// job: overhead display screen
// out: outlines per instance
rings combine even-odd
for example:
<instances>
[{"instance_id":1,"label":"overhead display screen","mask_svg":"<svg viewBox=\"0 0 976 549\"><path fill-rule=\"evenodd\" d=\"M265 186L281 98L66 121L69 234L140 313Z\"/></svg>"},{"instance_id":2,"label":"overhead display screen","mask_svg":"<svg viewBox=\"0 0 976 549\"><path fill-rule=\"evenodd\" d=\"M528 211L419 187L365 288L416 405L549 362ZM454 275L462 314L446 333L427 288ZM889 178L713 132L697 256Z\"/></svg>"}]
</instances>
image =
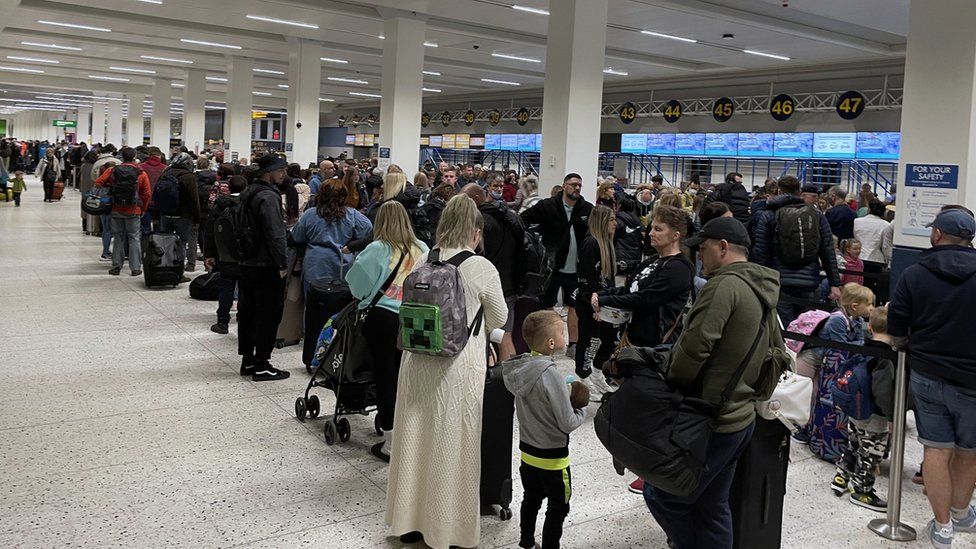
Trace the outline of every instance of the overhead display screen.
<instances>
[{"instance_id":1,"label":"overhead display screen","mask_svg":"<svg viewBox=\"0 0 976 549\"><path fill-rule=\"evenodd\" d=\"M856 139L856 157L860 159L898 160L900 153L900 132L858 132Z\"/></svg>"},{"instance_id":2,"label":"overhead display screen","mask_svg":"<svg viewBox=\"0 0 976 549\"><path fill-rule=\"evenodd\" d=\"M484 138L484 148L488 150L496 150L500 149L501 145L501 134L486 134Z\"/></svg>"},{"instance_id":3,"label":"overhead display screen","mask_svg":"<svg viewBox=\"0 0 976 549\"><path fill-rule=\"evenodd\" d=\"M354 134L347 134L345 137L345 141L346 145L355 145L356 139L356 135Z\"/></svg>"},{"instance_id":4,"label":"overhead display screen","mask_svg":"<svg viewBox=\"0 0 976 549\"><path fill-rule=\"evenodd\" d=\"M704 155L705 145L705 134L697 133L691 133L689 134L676 134L675 141L675 155Z\"/></svg>"},{"instance_id":5,"label":"overhead display screen","mask_svg":"<svg viewBox=\"0 0 976 549\"><path fill-rule=\"evenodd\" d=\"M420 138L420 145L423 146L429 146L430 144L430 140L428 136L424 136Z\"/></svg>"},{"instance_id":6,"label":"overhead display screen","mask_svg":"<svg viewBox=\"0 0 976 549\"><path fill-rule=\"evenodd\" d=\"M447 149L456 149L456 134L443 134L442 137L442 148Z\"/></svg>"},{"instance_id":7,"label":"overhead display screen","mask_svg":"<svg viewBox=\"0 0 976 549\"><path fill-rule=\"evenodd\" d=\"M518 150L518 134L500 134L500 149L503 150L514 151Z\"/></svg>"},{"instance_id":8,"label":"overhead display screen","mask_svg":"<svg viewBox=\"0 0 976 549\"><path fill-rule=\"evenodd\" d=\"M774 133L738 133L738 156L773 157L774 139Z\"/></svg>"},{"instance_id":9,"label":"overhead display screen","mask_svg":"<svg viewBox=\"0 0 976 549\"><path fill-rule=\"evenodd\" d=\"M470 148L485 148L486 142L486 136L470 136Z\"/></svg>"},{"instance_id":10,"label":"overhead display screen","mask_svg":"<svg viewBox=\"0 0 976 549\"><path fill-rule=\"evenodd\" d=\"M774 156L778 157L799 158L808 158L812 156L813 146L813 133L774 133Z\"/></svg>"},{"instance_id":11,"label":"overhead display screen","mask_svg":"<svg viewBox=\"0 0 976 549\"><path fill-rule=\"evenodd\" d=\"M856 145L856 133L852 132L845 132L841 133L816 133L814 137L813 150L813 158L840 159L851 159L855 157Z\"/></svg>"},{"instance_id":12,"label":"overhead display screen","mask_svg":"<svg viewBox=\"0 0 976 549\"><path fill-rule=\"evenodd\" d=\"M647 134L622 134L620 150L621 153L644 154L647 148Z\"/></svg>"},{"instance_id":13,"label":"overhead display screen","mask_svg":"<svg viewBox=\"0 0 976 549\"><path fill-rule=\"evenodd\" d=\"M430 146L435 148L439 148L442 147L442 136L440 135L434 135L430 136Z\"/></svg>"},{"instance_id":14,"label":"overhead display screen","mask_svg":"<svg viewBox=\"0 0 976 549\"><path fill-rule=\"evenodd\" d=\"M714 156L736 156L738 153L738 134L734 133L707 133L705 136L705 155Z\"/></svg>"},{"instance_id":15,"label":"overhead display screen","mask_svg":"<svg viewBox=\"0 0 976 549\"><path fill-rule=\"evenodd\" d=\"M659 155L671 155L675 153L675 134L647 134L647 145L646 154Z\"/></svg>"},{"instance_id":16,"label":"overhead display screen","mask_svg":"<svg viewBox=\"0 0 976 549\"><path fill-rule=\"evenodd\" d=\"M517 150L525 152L531 152L536 150L536 134L518 134L517 141Z\"/></svg>"}]
</instances>

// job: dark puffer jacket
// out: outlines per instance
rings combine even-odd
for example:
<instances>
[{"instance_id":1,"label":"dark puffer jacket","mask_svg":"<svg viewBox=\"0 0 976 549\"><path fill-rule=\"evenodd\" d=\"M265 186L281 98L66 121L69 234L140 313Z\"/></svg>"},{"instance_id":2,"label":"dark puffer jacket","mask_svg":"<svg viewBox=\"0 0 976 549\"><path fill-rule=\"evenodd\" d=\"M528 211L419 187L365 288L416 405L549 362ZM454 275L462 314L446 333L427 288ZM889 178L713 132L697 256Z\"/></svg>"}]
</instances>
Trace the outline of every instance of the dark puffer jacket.
<instances>
[{"instance_id":1,"label":"dark puffer jacket","mask_svg":"<svg viewBox=\"0 0 976 549\"><path fill-rule=\"evenodd\" d=\"M520 281L519 277L522 270L522 255L521 251L524 238L524 230L519 216L501 202L487 202L478 207L484 219L483 256L491 261L498 271L504 296L511 297L518 291Z\"/></svg>"},{"instance_id":2,"label":"dark puffer jacket","mask_svg":"<svg viewBox=\"0 0 976 549\"><path fill-rule=\"evenodd\" d=\"M565 265L570 245L570 230L574 230L577 246L581 246L588 232L588 220L593 208L592 204L581 198L577 200L568 219L565 211L562 191L557 196L541 200L521 214L524 225L528 228L538 225L538 232L541 237L548 254L554 258L553 266L557 272Z\"/></svg>"},{"instance_id":3,"label":"dark puffer jacket","mask_svg":"<svg viewBox=\"0 0 976 549\"><path fill-rule=\"evenodd\" d=\"M617 224L614 241L617 263L617 274L622 275L629 275L633 273L642 258L644 227L636 216L628 212L617 212L616 216Z\"/></svg>"},{"instance_id":4,"label":"dark puffer jacket","mask_svg":"<svg viewBox=\"0 0 976 549\"><path fill-rule=\"evenodd\" d=\"M750 220L750 200L749 193L742 184L725 182L715 186L712 192L707 196L703 202L703 206L713 202L719 201L725 203L729 208L735 218L748 227Z\"/></svg>"},{"instance_id":5,"label":"dark puffer jacket","mask_svg":"<svg viewBox=\"0 0 976 549\"><path fill-rule=\"evenodd\" d=\"M241 266L266 267L275 267L282 271L287 269L287 231L284 223L281 197L279 191L260 179L255 179L240 195L240 199L250 216L252 230L256 243L256 254L240 261Z\"/></svg>"},{"instance_id":6,"label":"dark puffer jacket","mask_svg":"<svg viewBox=\"0 0 976 549\"><path fill-rule=\"evenodd\" d=\"M818 259L805 266L799 267L789 267L782 264L776 253L776 215L778 210L785 206L803 203L802 197L792 195L780 195L768 201L765 209L756 225L753 246L750 257L750 261L774 269L780 273L780 287L811 289L819 286L822 280L821 267L825 272L831 287L840 287L840 276L833 246L833 236L828 222L822 213L818 213L820 225L820 242Z\"/></svg>"}]
</instances>

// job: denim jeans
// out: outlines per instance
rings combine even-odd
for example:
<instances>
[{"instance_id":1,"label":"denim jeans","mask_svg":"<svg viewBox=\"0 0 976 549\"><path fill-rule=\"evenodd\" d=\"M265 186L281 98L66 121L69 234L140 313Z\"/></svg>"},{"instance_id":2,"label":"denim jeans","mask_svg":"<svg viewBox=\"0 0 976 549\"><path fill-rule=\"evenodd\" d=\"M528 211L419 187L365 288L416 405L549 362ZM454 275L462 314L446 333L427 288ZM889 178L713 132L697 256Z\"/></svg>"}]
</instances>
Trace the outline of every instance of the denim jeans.
<instances>
[{"instance_id":1,"label":"denim jeans","mask_svg":"<svg viewBox=\"0 0 976 549\"><path fill-rule=\"evenodd\" d=\"M152 231L152 214L149 210L142 215L140 222L141 226L141 233L144 238L148 238Z\"/></svg>"},{"instance_id":2,"label":"denim jeans","mask_svg":"<svg viewBox=\"0 0 976 549\"><path fill-rule=\"evenodd\" d=\"M112 248L112 260L113 268L118 269L122 268L125 256L125 240L128 240L129 259L130 271L141 271L141 240L140 217L135 215L128 215L113 213L111 217L111 231L114 238L114 244Z\"/></svg>"},{"instance_id":3,"label":"denim jeans","mask_svg":"<svg viewBox=\"0 0 976 549\"><path fill-rule=\"evenodd\" d=\"M713 434L707 448L707 467L696 490L688 496L680 497L653 488L650 483L644 483L644 497L649 510L677 549L731 549L733 545L733 526L729 497L738 459L750 441L756 423L752 423L747 428L733 433Z\"/></svg>"},{"instance_id":4,"label":"denim jeans","mask_svg":"<svg viewBox=\"0 0 976 549\"><path fill-rule=\"evenodd\" d=\"M111 255L112 229L111 218L112 218L111 214L100 215L100 220L102 227L102 231L101 236L103 248L102 255L107 256Z\"/></svg>"},{"instance_id":5,"label":"denim jeans","mask_svg":"<svg viewBox=\"0 0 976 549\"><path fill-rule=\"evenodd\" d=\"M919 442L929 448L951 449L956 448L967 451L976 451L976 391L953 385L913 370L910 375L910 388L915 400L915 415Z\"/></svg>"},{"instance_id":6,"label":"denim jeans","mask_svg":"<svg viewBox=\"0 0 976 549\"><path fill-rule=\"evenodd\" d=\"M159 230L162 232L175 232L180 238L186 249L187 264L192 266L195 262L197 256L196 251L196 231L193 229L191 220L186 218L163 216L160 220L160 226Z\"/></svg>"}]
</instances>

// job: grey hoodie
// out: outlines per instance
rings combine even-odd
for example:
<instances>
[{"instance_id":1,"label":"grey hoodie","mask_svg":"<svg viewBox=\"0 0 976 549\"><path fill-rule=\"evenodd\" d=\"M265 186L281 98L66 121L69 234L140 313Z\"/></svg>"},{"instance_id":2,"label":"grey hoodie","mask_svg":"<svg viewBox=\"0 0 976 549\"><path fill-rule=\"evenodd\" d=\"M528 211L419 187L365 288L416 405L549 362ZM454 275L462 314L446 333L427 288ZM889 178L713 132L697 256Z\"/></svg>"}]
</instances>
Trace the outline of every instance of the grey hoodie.
<instances>
[{"instance_id":1,"label":"grey hoodie","mask_svg":"<svg viewBox=\"0 0 976 549\"><path fill-rule=\"evenodd\" d=\"M569 389L563 376L558 373L554 360L550 357L525 354L502 363L504 384L515 395L520 434L520 450L538 458L555 458L568 456L569 433L579 427L585 418L585 409L574 410L570 402Z\"/></svg>"}]
</instances>

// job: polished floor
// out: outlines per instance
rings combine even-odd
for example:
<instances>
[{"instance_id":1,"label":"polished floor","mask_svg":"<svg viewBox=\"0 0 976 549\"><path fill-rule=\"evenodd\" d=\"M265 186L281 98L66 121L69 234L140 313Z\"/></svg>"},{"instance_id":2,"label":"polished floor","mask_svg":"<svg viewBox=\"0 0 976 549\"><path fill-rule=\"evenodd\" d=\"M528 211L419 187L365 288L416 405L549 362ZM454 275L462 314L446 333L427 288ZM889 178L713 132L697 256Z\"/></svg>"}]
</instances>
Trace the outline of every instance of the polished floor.
<instances>
[{"instance_id":1,"label":"polished floor","mask_svg":"<svg viewBox=\"0 0 976 549\"><path fill-rule=\"evenodd\" d=\"M21 208L0 202L0 375L0 547L266 547L270 548L308 546L355 548L402 547L384 534L383 517L388 467L368 454L375 439L370 418L353 418L352 440L330 448L323 442L323 419L300 422L294 418L294 403L307 381L297 346L276 352L273 361L293 374L288 381L257 383L239 377L235 334L213 335L214 304L190 300L186 288L146 290L141 278L107 276L108 264L99 262L100 240L81 233L77 191L68 190L62 203L43 204L39 185L32 179ZM617 477L588 420L572 437L574 493L562 547L663 548L666 540L638 496L626 491L627 478ZM893 543L874 536L865 524L880 515L833 498L828 487L833 468L794 446L784 520L784 548L928 547L927 542ZM930 517L921 488L907 482L922 453L909 433L903 519L920 530ZM482 519L482 547L516 547L518 520ZM976 535L957 536L956 547L976 547ZM331 409L331 394L322 390L323 409Z\"/></svg>"}]
</instances>

